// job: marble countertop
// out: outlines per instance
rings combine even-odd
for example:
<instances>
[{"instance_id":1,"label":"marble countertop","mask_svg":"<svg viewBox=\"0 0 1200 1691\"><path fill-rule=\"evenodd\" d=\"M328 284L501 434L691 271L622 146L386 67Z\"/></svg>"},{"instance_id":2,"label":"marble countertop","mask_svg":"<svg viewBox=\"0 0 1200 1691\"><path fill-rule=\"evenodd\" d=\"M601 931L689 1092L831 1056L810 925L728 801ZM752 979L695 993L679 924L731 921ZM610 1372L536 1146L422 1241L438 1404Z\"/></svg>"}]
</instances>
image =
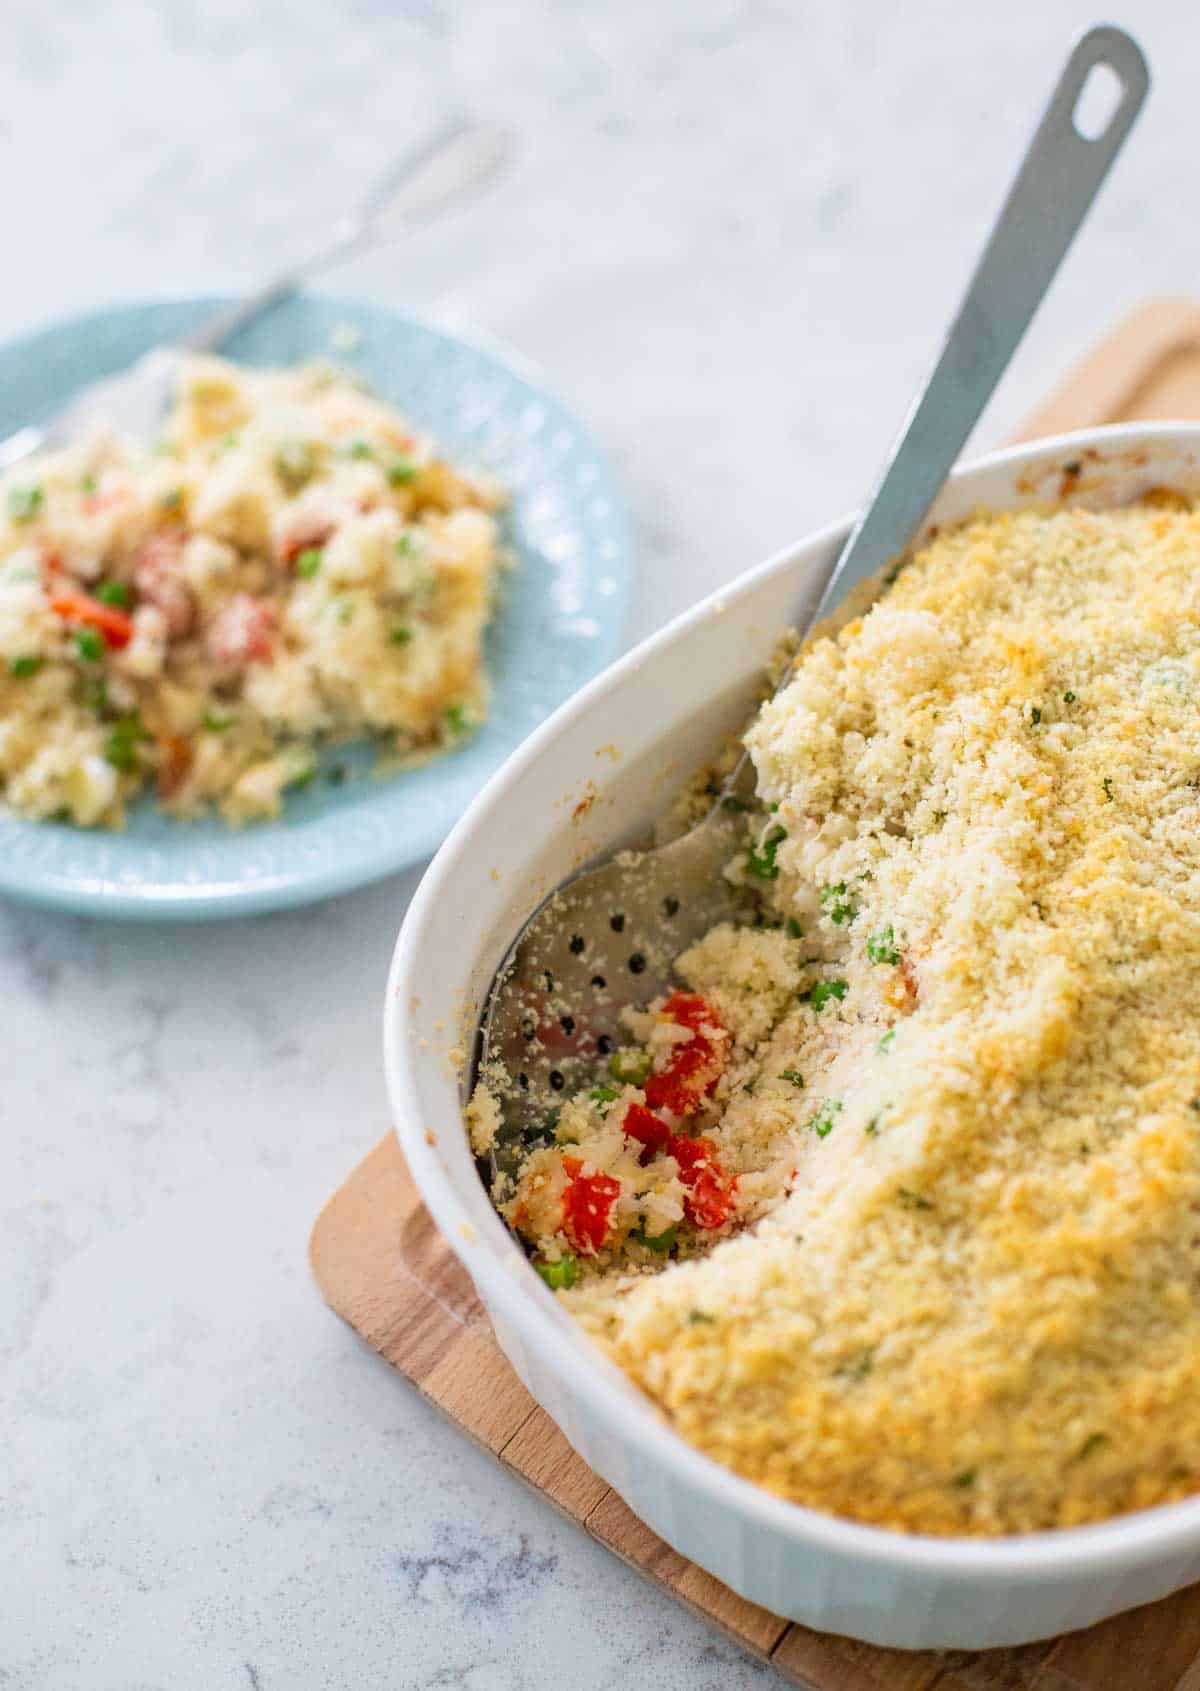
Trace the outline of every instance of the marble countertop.
<instances>
[{"instance_id":1,"label":"marble countertop","mask_svg":"<svg viewBox=\"0 0 1200 1691\"><path fill-rule=\"evenodd\" d=\"M493 193L328 284L487 327L539 362L608 447L634 513L640 569L631 639L861 495L931 354L1069 38L1093 18L1085 0L828 5L668 0L654 7L527 0L347 0L343 5L8 0L0 81L0 155L8 236L0 279L0 334L109 299L245 285L324 228L379 159L425 133L453 102L505 116L520 134L520 155ZM0 1425L0 1684L18 1691L308 1691L320 1688L742 1688L771 1677L567 1525L447 1427L329 1315L309 1279L304 1248L318 1206L388 1125L377 1034L385 968L415 873L309 911L207 929L136 929L0 907L0 984L7 1068L0 1098ZM1136 15L1159 82L1146 118L979 432L998 441L1096 334L1144 294L1200 290L1200 107L1194 89L1200 15L1172 0L1141 0Z\"/></svg>"}]
</instances>

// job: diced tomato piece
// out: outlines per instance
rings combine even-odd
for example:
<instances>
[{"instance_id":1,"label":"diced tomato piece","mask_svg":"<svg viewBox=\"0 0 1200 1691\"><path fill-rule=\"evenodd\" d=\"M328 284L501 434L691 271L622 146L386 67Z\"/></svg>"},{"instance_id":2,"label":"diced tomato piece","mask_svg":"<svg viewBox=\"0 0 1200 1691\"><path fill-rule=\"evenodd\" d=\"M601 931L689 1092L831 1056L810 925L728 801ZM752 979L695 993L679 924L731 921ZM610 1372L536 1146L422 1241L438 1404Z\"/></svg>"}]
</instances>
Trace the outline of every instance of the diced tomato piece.
<instances>
[{"instance_id":1,"label":"diced tomato piece","mask_svg":"<svg viewBox=\"0 0 1200 1691\"><path fill-rule=\"evenodd\" d=\"M698 1227L709 1230L720 1228L729 1218L734 1208L737 1178L728 1176L717 1166L704 1166L697 1173L694 1183L685 1197L685 1215Z\"/></svg>"},{"instance_id":2,"label":"diced tomato piece","mask_svg":"<svg viewBox=\"0 0 1200 1691\"><path fill-rule=\"evenodd\" d=\"M670 1137L668 1149L680 1167L680 1177L685 1185L690 1185L695 1171L710 1164L718 1156L714 1141L706 1137L693 1137L682 1134L675 1134Z\"/></svg>"},{"instance_id":3,"label":"diced tomato piece","mask_svg":"<svg viewBox=\"0 0 1200 1691\"><path fill-rule=\"evenodd\" d=\"M693 1039L674 1048L664 1069L648 1077L644 1089L647 1101L652 1108L669 1110L674 1114L684 1116L695 1113L715 1088L724 1070L725 1030L713 1007L701 995L675 992L668 999L662 1012L666 1018L692 1031Z\"/></svg>"},{"instance_id":4,"label":"diced tomato piece","mask_svg":"<svg viewBox=\"0 0 1200 1691\"><path fill-rule=\"evenodd\" d=\"M85 514L94 515L119 506L128 502L130 498L130 490L126 487L118 487L102 494L97 493L84 496L81 501L81 508Z\"/></svg>"},{"instance_id":5,"label":"diced tomato piece","mask_svg":"<svg viewBox=\"0 0 1200 1691\"><path fill-rule=\"evenodd\" d=\"M237 593L215 616L208 632L208 646L213 659L224 667L232 669L240 668L254 661L270 660L276 619L274 610L270 604L245 593Z\"/></svg>"},{"instance_id":6,"label":"diced tomato piece","mask_svg":"<svg viewBox=\"0 0 1200 1691\"><path fill-rule=\"evenodd\" d=\"M670 1128L646 1106L636 1103L629 1105L622 1122L623 1132L643 1147L639 1160L643 1165L648 1163L656 1154L667 1146L671 1137Z\"/></svg>"},{"instance_id":7,"label":"diced tomato piece","mask_svg":"<svg viewBox=\"0 0 1200 1691\"><path fill-rule=\"evenodd\" d=\"M50 600L52 610L67 621L92 628L100 632L109 648L124 648L132 638L133 624L128 614L116 607L107 605L76 589L56 590Z\"/></svg>"},{"instance_id":8,"label":"diced tomato piece","mask_svg":"<svg viewBox=\"0 0 1200 1691\"><path fill-rule=\"evenodd\" d=\"M594 1254L601 1249L609 1233L611 1213L620 1191L620 1184L616 1179L600 1172L585 1175L583 1162L577 1157L563 1156L563 1167L569 1179L563 1195L563 1231L575 1250L585 1254Z\"/></svg>"},{"instance_id":9,"label":"diced tomato piece","mask_svg":"<svg viewBox=\"0 0 1200 1691\"><path fill-rule=\"evenodd\" d=\"M307 515L298 519L293 527L279 543L279 560L286 566L291 567L301 552L323 546L333 533L336 525L333 521L312 515Z\"/></svg>"},{"instance_id":10,"label":"diced tomato piece","mask_svg":"<svg viewBox=\"0 0 1200 1691\"><path fill-rule=\"evenodd\" d=\"M698 1227L705 1229L720 1228L728 1219L734 1208L737 1177L727 1173L721 1165L714 1142L710 1139L673 1135L667 1148L679 1166L679 1177L686 1190L684 1204L686 1218Z\"/></svg>"},{"instance_id":11,"label":"diced tomato piece","mask_svg":"<svg viewBox=\"0 0 1200 1691\"><path fill-rule=\"evenodd\" d=\"M702 995L677 991L671 994L663 1008L663 1014L672 1020L695 1030L710 1028L723 1031L723 1025L714 1007Z\"/></svg>"},{"instance_id":12,"label":"diced tomato piece","mask_svg":"<svg viewBox=\"0 0 1200 1691\"><path fill-rule=\"evenodd\" d=\"M148 538L139 550L133 567L133 582L141 598L158 609L165 619L169 638L179 638L190 632L195 616L195 600L190 588L180 575L180 562L184 546L184 535L178 531L166 531Z\"/></svg>"}]
</instances>

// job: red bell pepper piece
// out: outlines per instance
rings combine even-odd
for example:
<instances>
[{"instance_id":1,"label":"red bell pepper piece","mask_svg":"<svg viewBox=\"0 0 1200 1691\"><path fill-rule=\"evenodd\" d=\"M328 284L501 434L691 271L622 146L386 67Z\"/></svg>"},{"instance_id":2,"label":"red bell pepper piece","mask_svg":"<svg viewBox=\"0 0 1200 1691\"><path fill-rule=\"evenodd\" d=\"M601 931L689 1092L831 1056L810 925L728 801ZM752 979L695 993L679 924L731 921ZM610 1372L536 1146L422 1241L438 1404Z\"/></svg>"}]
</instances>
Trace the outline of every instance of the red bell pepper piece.
<instances>
[{"instance_id":1,"label":"red bell pepper piece","mask_svg":"<svg viewBox=\"0 0 1200 1691\"><path fill-rule=\"evenodd\" d=\"M90 627L100 632L109 648L122 648L129 644L133 631L131 616L119 608L106 604L77 589L62 589L53 594L50 601L51 609L59 616L71 622Z\"/></svg>"},{"instance_id":2,"label":"red bell pepper piece","mask_svg":"<svg viewBox=\"0 0 1200 1691\"><path fill-rule=\"evenodd\" d=\"M691 1040L675 1047L665 1067L647 1078L644 1089L647 1101L652 1109L666 1109L677 1115L686 1116L695 1113L716 1087L725 1066L725 1031L714 1009L701 995L675 992L667 1000L662 1013L668 1019L693 1031Z\"/></svg>"},{"instance_id":3,"label":"red bell pepper piece","mask_svg":"<svg viewBox=\"0 0 1200 1691\"><path fill-rule=\"evenodd\" d=\"M684 1205L686 1217L696 1226L705 1229L719 1228L727 1221L734 1208L737 1177L728 1174L721 1165L712 1139L672 1135L667 1148L680 1167L679 1177L686 1190Z\"/></svg>"},{"instance_id":4,"label":"red bell pepper piece","mask_svg":"<svg viewBox=\"0 0 1200 1691\"><path fill-rule=\"evenodd\" d=\"M609 1233L612 1209L620 1192L620 1184L616 1179L600 1172L585 1175L582 1160L573 1156L563 1156L563 1167L568 1177L563 1196L563 1231L575 1250L583 1254L594 1254L601 1249Z\"/></svg>"}]
</instances>

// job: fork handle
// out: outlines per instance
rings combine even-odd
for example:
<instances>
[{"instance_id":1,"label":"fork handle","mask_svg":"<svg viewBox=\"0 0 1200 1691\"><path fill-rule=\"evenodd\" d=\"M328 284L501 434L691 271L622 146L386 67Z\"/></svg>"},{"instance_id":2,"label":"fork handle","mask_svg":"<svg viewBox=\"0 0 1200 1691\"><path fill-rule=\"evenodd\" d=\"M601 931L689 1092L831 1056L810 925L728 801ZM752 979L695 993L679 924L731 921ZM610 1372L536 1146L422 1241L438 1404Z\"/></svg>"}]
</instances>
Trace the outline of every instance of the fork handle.
<instances>
[{"instance_id":1,"label":"fork handle","mask_svg":"<svg viewBox=\"0 0 1200 1691\"><path fill-rule=\"evenodd\" d=\"M504 165L509 153L509 131L496 123L455 118L428 141L396 162L366 195L360 207L340 220L326 242L298 263L245 298L203 319L196 327L170 341L167 352L212 352L229 341L241 330L292 295L307 277L386 237L397 227L429 217L483 186ZM55 423L53 418L46 425L29 425L0 440L0 472L41 450L53 442ZM156 348L142 358L161 357L164 349Z\"/></svg>"}]
</instances>

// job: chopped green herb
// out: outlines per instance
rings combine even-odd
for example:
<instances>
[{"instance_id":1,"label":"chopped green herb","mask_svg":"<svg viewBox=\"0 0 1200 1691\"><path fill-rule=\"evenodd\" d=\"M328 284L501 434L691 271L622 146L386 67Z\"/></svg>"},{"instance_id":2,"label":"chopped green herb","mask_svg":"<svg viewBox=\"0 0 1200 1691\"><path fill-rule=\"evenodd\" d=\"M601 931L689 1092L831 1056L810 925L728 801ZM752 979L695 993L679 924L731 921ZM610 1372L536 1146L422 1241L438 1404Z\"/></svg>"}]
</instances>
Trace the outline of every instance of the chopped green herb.
<instances>
[{"instance_id":1,"label":"chopped green herb","mask_svg":"<svg viewBox=\"0 0 1200 1691\"><path fill-rule=\"evenodd\" d=\"M809 1124L819 1138L826 1138L833 1129L844 1108L843 1101L836 1099L827 1099L822 1102Z\"/></svg>"},{"instance_id":2,"label":"chopped green herb","mask_svg":"<svg viewBox=\"0 0 1200 1691\"><path fill-rule=\"evenodd\" d=\"M1076 702L1076 694L1071 691L1067 691L1063 696L1065 703L1069 705Z\"/></svg>"},{"instance_id":3,"label":"chopped green herb","mask_svg":"<svg viewBox=\"0 0 1200 1691\"><path fill-rule=\"evenodd\" d=\"M86 661L94 662L102 659L106 650L106 645L102 635L95 629L87 627L76 630L75 643L79 656Z\"/></svg>"},{"instance_id":4,"label":"chopped green herb","mask_svg":"<svg viewBox=\"0 0 1200 1691\"><path fill-rule=\"evenodd\" d=\"M688 1321L690 1325L705 1324L715 1324L716 1318L710 1313L697 1309L693 1309L688 1312Z\"/></svg>"},{"instance_id":5,"label":"chopped green herb","mask_svg":"<svg viewBox=\"0 0 1200 1691\"><path fill-rule=\"evenodd\" d=\"M565 1254L554 1262L540 1262L535 1265L539 1274L551 1290L569 1289L577 1283L579 1270L577 1258L570 1254Z\"/></svg>"},{"instance_id":6,"label":"chopped green herb","mask_svg":"<svg viewBox=\"0 0 1200 1691\"><path fill-rule=\"evenodd\" d=\"M787 1081L798 1088L803 1088L805 1084L803 1075L799 1071L789 1068L780 1071L779 1078Z\"/></svg>"},{"instance_id":7,"label":"chopped green herb","mask_svg":"<svg viewBox=\"0 0 1200 1691\"><path fill-rule=\"evenodd\" d=\"M1106 776L1101 783L1107 802L1113 802L1112 779Z\"/></svg>"},{"instance_id":8,"label":"chopped green herb","mask_svg":"<svg viewBox=\"0 0 1200 1691\"><path fill-rule=\"evenodd\" d=\"M395 550L398 555L411 557L423 551L427 544L427 537L417 529L409 529L402 533L395 541Z\"/></svg>"},{"instance_id":9,"label":"chopped green herb","mask_svg":"<svg viewBox=\"0 0 1200 1691\"><path fill-rule=\"evenodd\" d=\"M848 895L845 883L825 885L820 892L821 905L834 924L843 925L853 920L858 912L858 903L852 895Z\"/></svg>"},{"instance_id":10,"label":"chopped green herb","mask_svg":"<svg viewBox=\"0 0 1200 1691\"><path fill-rule=\"evenodd\" d=\"M788 936L794 939L798 939L802 937L803 933L802 925L794 918L788 917L786 923L786 929Z\"/></svg>"},{"instance_id":11,"label":"chopped green herb","mask_svg":"<svg viewBox=\"0 0 1200 1691\"><path fill-rule=\"evenodd\" d=\"M960 1489L967 1489L974 1485L977 1475L977 1469L972 1468L963 1471L954 1478L952 1482L953 1486Z\"/></svg>"},{"instance_id":12,"label":"chopped green herb","mask_svg":"<svg viewBox=\"0 0 1200 1691\"><path fill-rule=\"evenodd\" d=\"M166 511L177 511L183 506L183 491L178 487L174 487L165 491L162 495L159 502L162 509Z\"/></svg>"},{"instance_id":13,"label":"chopped green herb","mask_svg":"<svg viewBox=\"0 0 1200 1691\"><path fill-rule=\"evenodd\" d=\"M128 584L114 580L101 583L96 590L96 597L103 603L114 606L127 607L132 603L132 591Z\"/></svg>"},{"instance_id":14,"label":"chopped green herb","mask_svg":"<svg viewBox=\"0 0 1200 1691\"><path fill-rule=\"evenodd\" d=\"M80 486L81 491L84 495L89 496L94 495L97 489L98 483L97 477L90 472L85 474L81 477Z\"/></svg>"},{"instance_id":15,"label":"chopped green herb","mask_svg":"<svg viewBox=\"0 0 1200 1691\"><path fill-rule=\"evenodd\" d=\"M898 1195L902 1202L913 1209L927 1211L931 1211L935 1208L932 1202L920 1194L901 1186L898 1190Z\"/></svg>"},{"instance_id":16,"label":"chopped green herb","mask_svg":"<svg viewBox=\"0 0 1200 1691\"><path fill-rule=\"evenodd\" d=\"M893 927L890 923L876 930L868 939L866 947L868 958L874 965L896 965L900 959L900 953L896 946Z\"/></svg>"},{"instance_id":17,"label":"chopped green herb","mask_svg":"<svg viewBox=\"0 0 1200 1691\"><path fill-rule=\"evenodd\" d=\"M310 445L302 441L281 443L275 454L273 462L276 474L286 490L293 493L299 491L314 475L316 468L314 453Z\"/></svg>"},{"instance_id":18,"label":"chopped green herb","mask_svg":"<svg viewBox=\"0 0 1200 1691\"><path fill-rule=\"evenodd\" d=\"M815 1013L820 1013L826 1003L833 999L840 1001L845 998L849 984L844 980L818 981L800 997L800 1001L810 1003Z\"/></svg>"},{"instance_id":19,"label":"chopped green herb","mask_svg":"<svg viewBox=\"0 0 1200 1691\"><path fill-rule=\"evenodd\" d=\"M779 869L775 859L779 844L787 837L785 828L775 825L769 829L757 850L752 846L748 852L746 866L749 873L760 879L773 880L778 877Z\"/></svg>"},{"instance_id":20,"label":"chopped green herb","mask_svg":"<svg viewBox=\"0 0 1200 1691\"><path fill-rule=\"evenodd\" d=\"M386 473L388 484L394 487L410 485L418 476L418 467L408 459L398 458L389 464Z\"/></svg>"},{"instance_id":21,"label":"chopped green herb","mask_svg":"<svg viewBox=\"0 0 1200 1691\"><path fill-rule=\"evenodd\" d=\"M878 1053L885 1054L889 1051L896 1037L896 1029L892 1028L882 1035L878 1041L876 1047Z\"/></svg>"},{"instance_id":22,"label":"chopped green herb","mask_svg":"<svg viewBox=\"0 0 1200 1691\"><path fill-rule=\"evenodd\" d=\"M1030 707L1030 717L1032 726L1040 725L1042 718L1042 713L1041 708L1035 705Z\"/></svg>"},{"instance_id":23,"label":"chopped green herb","mask_svg":"<svg viewBox=\"0 0 1200 1691\"><path fill-rule=\"evenodd\" d=\"M671 1225L658 1235L647 1235L642 1225L632 1232L631 1239L658 1254L665 1254L671 1250L676 1241L678 1230L677 1225Z\"/></svg>"},{"instance_id":24,"label":"chopped green herb","mask_svg":"<svg viewBox=\"0 0 1200 1691\"><path fill-rule=\"evenodd\" d=\"M137 746L148 737L137 714L120 718L112 727L104 744L104 756L111 765L123 773L133 773L138 767Z\"/></svg>"},{"instance_id":25,"label":"chopped green herb","mask_svg":"<svg viewBox=\"0 0 1200 1691\"><path fill-rule=\"evenodd\" d=\"M882 1113L873 1116L864 1126L864 1132L870 1136L877 1136L880 1124L882 1120Z\"/></svg>"},{"instance_id":26,"label":"chopped green herb","mask_svg":"<svg viewBox=\"0 0 1200 1691\"><path fill-rule=\"evenodd\" d=\"M337 607L337 619L340 625L347 625L355 616L357 607L354 601L346 599L339 601Z\"/></svg>"},{"instance_id":27,"label":"chopped green herb","mask_svg":"<svg viewBox=\"0 0 1200 1691\"><path fill-rule=\"evenodd\" d=\"M12 523L25 524L34 520L42 509L44 502L44 491L40 485L34 484L27 486L9 488L7 499L8 513Z\"/></svg>"},{"instance_id":28,"label":"chopped green herb","mask_svg":"<svg viewBox=\"0 0 1200 1691\"><path fill-rule=\"evenodd\" d=\"M223 452L231 450L238 446L240 437L236 431L230 431L218 441L218 449ZM166 448L171 455L175 455L173 449Z\"/></svg>"},{"instance_id":29,"label":"chopped green herb","mask_svg":"<svg viewBox=\"0 0 1200 1691\"><path fill-rule=\"evenodd\" d=\"M237 718L233 714L223 715L213 711L206 711L203 716L202 721L203 728L208 732L217 733L223 733L236 724Z\"/></svg>"},{"instance_id":30,"label":"chopped green herb","mask_svg":"<svg viewBox=\"0 0 1200 1691\"><path fill-rule=\"evenodd\" d=\"M608 1072L615 1079L625 1084L637 1087L642 1085L651 1072L652 1062L649 1053L634 1047L623 1047L612 1053L608 1061Z\"/></svg>"},{"instance_id":31,"label":"chopped green herb","mask_svg":"<svg viewBox=\"0 0 1200 1691\"><path fill-rule=\"evenodd\" d=\"M412 629L406 625L398 624L392 628L389 639L392 644L398 646L404 646L411 642L413 635Z\"/></svg>"},{"instance_id":32,"label":"chopped green herb","mask_svg":"<svg viewBox=\"0 0 1200 1691\"><path fill-rule=\"evenodd\" d=\"M350 442L345 450L347 456L353 460L371 460L376 456L374 447L365 439L359 438Z\"/></svg>"},{"instance_id":33,"label":"chopped green herb","mask_svg":"<svg viewBox=\"0 0 1200 1691\"><path fill-rule=\"evenodd\" d=\"M744 1084L741 1089L744 1094L752 1095L754 1094L755 1086L753 1081Z\"/></svg>"},{"instance_id":34,"label":"chopped green herb","mask_svg":"<svg viewBox=\"0 0 1200 1691\"><path fill-rule=\"evenodd\" d=\"M36 675L42 666L44 660L41 656L33 655L19 655L12 657L9 661L8 667L10 676L18 680L29 679Z\"/></svg>"},{"instance_id":35,"label":"chopped green herb","mask_svg":"<svg viewBox=\"0 0 1200 1691\"><path fill-rule=\"evenodd\" d=\"M83 677L80 688L80 702L87 708L98 714L103 714L108 708L107 684L102 676Z\"/></svg>"},{"instance_id":36,"label":"chopped green herb","mask_svg":"<svg viewBox=\"0 0 1200 1691\"><path fill-rule=\"evenodd\" d=\"M1090 1435L1081 1448L1078 1454L1077 1460L1081 1460L1090 1455L1107 1442L1107 1435L1099 1431Z\"/></svg>"},{"instance_id":37,"label":"chopped green herb","mask_svg":"<svg viewBox=\"0 0 1200 1691\"><path fill-rule=\"evenodd\" d=\"M315 763L301 769L298 773L285 783L289 791L298 792L306 790L314 781L317 771Z\"/></svg>"},{"instance_id":38,"label":"chopped green herb","mask_svg":"<svg viewBox=\"0 0 1200 1691\"><path fill-rule=\"evenodd\" d=\"M454 701L443 711L443 722L448 733L456 736L464 734L476 726L476 718L470 706L465 701Z\"/></svg>"},{"instance_id":39,"label":"chopped green herb","mask_svg":"<svg viewBox=\"0 0 1200 1691\"><path fill-rule=\"evenodd\" d=\"M599 1085L590 1089L587 1096L590 1101L598 1105L603 1106L608 1104L615 1100L618 1095L616 1088L605 1085Z\"/></svg>"},{"instance_id":40,"label":"chopped green herb","mask_svg":"<svg viewBox=\"0 0 1200 1691\"><path fill-rule=\"evenodd\" d=\"M301 579L310 580L319 572L323 559L323 554L320 548L306 548L297 555L295 562L296 573Z\"/></svg>"}]
</instances>

